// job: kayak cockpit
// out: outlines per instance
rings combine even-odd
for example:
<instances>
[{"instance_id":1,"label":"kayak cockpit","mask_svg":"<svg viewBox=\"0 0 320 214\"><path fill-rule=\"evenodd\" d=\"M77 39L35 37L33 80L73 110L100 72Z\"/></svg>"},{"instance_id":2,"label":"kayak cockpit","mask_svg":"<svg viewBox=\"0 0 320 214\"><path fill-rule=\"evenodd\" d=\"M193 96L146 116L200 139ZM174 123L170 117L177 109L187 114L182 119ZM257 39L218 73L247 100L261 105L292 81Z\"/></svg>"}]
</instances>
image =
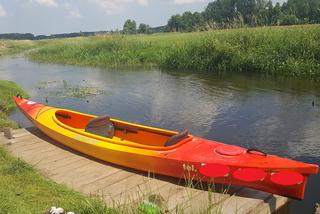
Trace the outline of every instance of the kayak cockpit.
<instances>
[{"instance_id":1,"label":"kayak cockpit","mask_svg":"<svg viewBox=\"0 0 320 214\"><path fill-rule=\"evenodd\" d=\"M130 144L138 144L142 146L151 147L169 147L176 146L184 142L191 140L192 138L187 131L181 133L139 125L117 120L112 119L108 116L98 117L66 110L57 110L55 114L55 118L61 123L77 131L77 132L88 133L101 137Z\"/></svg>"}]
</instances>

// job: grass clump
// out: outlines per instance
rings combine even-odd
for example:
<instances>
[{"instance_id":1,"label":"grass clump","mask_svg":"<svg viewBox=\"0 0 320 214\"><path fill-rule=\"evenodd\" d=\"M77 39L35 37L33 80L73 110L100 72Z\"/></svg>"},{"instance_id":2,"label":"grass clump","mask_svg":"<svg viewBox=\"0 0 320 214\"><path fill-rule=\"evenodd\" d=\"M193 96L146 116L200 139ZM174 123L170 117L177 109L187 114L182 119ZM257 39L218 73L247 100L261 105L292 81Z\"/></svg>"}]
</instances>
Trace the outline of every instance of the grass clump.
<instances>
[{"instance_id":1,"label":"grass clump","mask_svg":"<svg viewBox=\"0 0 320 214\"><path fill-rule=\"evenodd\" d=\"M20 41L14 40L0 40L0 56L11 55L21 53L24 51L29 50L36 47L37 43L33 41L25 40L18 40Z\"/></svg>"},{"instance_id":2,"label":"grass clump","mask_svg":"<svg viewBox=\"0 0 320 214\"><path fill-rule=\"evenodd\" d=\"M109 209L104 205L98 201L92 198L88 198L61 185L56 184L41 177L42 176L29 165L22 161L12 157L0 147L0 213L43 213L51 208L51 206L59 206L68 211L73 211L76 213L116 213L114 209Z\"/></svg>"},{"instance_id":3,"label":"grass clump","mask_svg":"<svg viewBox=\"0 0 320 214\"><path fill-rule=\"evenodd\" d=\"M320 75L320 25L303 25L305 26L281 27L245 28L239 29L189 33L167 33L150 35L112 36L99 36L87 38L48 40L42 43L42 48L29 54L30 59L40 62L92 66L124 67L129 66L155 66L168 69L220 72L248 72L315 77Z\"/></svg>"},{"instance_id":4,"label":"grass clump","mask_svg":"<svg viewBox=\"0 0 320 214\"><path fill-rule=\"evenodd\" d=\"M27 93L23 91L23 89L15 83L11 81L1 80L0 81L0 129L7 127L18 128L17 124L12 121L11 122L8 118L8 114L13 110L17 107L12 99L12 96L19 94L23 96L24 97L28 97Z\"/></svg>"}]
</instances>

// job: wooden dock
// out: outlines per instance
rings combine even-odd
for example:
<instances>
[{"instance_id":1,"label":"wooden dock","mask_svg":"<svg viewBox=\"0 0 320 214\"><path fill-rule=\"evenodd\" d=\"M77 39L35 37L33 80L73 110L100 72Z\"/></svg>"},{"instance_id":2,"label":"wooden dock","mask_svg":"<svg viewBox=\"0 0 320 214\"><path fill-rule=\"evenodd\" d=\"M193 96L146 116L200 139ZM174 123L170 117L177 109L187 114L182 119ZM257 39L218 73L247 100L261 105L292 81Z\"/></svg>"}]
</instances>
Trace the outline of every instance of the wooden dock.
<instances>
[{"instance_id":1,"label":"wooden dock","mask_svg":"<svg viewBox=\"0 0 320 214\"><path fill-rule=\"evenodd\" d=\"M205 191L199 188L186 187L186 184L175 179L159 176L150 175L106 163L79 153L63 146L49 138L33 127L31 128L14 130L13 135L14 139L7 139L0 135L0 144L4 147L14 156L23 160L38 169L43 175L56 182L67 186L75 190L92 196L96 196L102 199L108 206L128 206L141 201L150 200L156 196L162 199L162 204L169 213L226 213L224 214L235 213L239 214L248 213L288 213L288 200L287 198L246 188L236 187L231 187L227 193Z\"/></svg>"}]
</instances>

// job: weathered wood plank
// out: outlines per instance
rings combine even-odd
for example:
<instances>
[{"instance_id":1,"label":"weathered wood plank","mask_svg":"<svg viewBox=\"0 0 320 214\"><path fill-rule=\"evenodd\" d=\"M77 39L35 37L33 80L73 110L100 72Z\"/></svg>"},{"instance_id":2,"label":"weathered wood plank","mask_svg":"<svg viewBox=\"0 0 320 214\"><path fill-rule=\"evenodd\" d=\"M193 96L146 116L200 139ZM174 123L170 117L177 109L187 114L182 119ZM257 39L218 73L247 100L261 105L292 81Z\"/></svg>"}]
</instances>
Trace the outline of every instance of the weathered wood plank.
<instances>
[{"instance_id":1,"label":"weathered wood plank","mask_svg":"<svg viewBox=\"0 0 320 214\"><path fill-rule=\"evenodd\" d=\"M258 206L248 211L248 214L254 214L258 213L265 214L274 213L276 212L277 214L284 213L288 213L288 205L289 199L287 198L276 195L270 195L266 200L262 201L261 202Z\"/></svg>"},{"instance_id":2,"label":"weathered wood plank","mask_svg":"<svg viewBox=\"0 0 320 214\"><path fill-rule=\"evenodd\" d=\"M264 192L258 191L251 189L245 188L240 191L234 195L232 196L221 204L221 209L226 213L247 213L254 210L255 209L261 205L266 199L272 196L272 194Z\"/></svg>"},{"instance_id":3,"label":"weathered wood plank","mask_svg":"<svg viewBox=\"0 0 320 214\"><path fill-rule=\"evenodd\" d=\"M49 154L46 159L40 160L42 161L38 163L37 166L38 167L42 169L48 169L48 174L51 175L56 169L69 164L80 160L82 158L78 156L70 156L68 153L60 155L62 154L58 151L60 150L56 150L56 153Z\"/></svg>"},{"instance_id":4,"label":"weathered wood plank","mask_svg":"<svg viewBox=\"0 0 320 214\"><path fill-rule=\"evenodd\" d=\"M129 190L125 192L123 192L113 197L114 200L119 202L121 204L125 204L126 200L132 202L136 202L144 200L147 200L150 195L158 195L157 193L160 188L164 188L165 185L169 185L168 182L148 177L142 177L140 178L144 181L139 184L135 186Z\"/></svg>"},{"instance_id":5,"label":"weathered wood plank","mask_svg":"<svg viewBox=\"0 0 320 214\"><path fill-rule=\"evenodd\" d=\"M19 134L30 134L30 132L28 130L24 129L15 129L12 131L14 136L19 136Z\"/></svg>"},{"instance_id":6,"label":"weathered wood plank","mask_svg":"<svg viewBox=\"0 0 320 214\"><path fill-rule=\"evenodd\" d=\"M120 170L110 175L106 176L101 179L97 180L94 182L87 184L85 184L78 188L85 193L89 193L102 196L101 195L101 193L103 193L105 188L107 188L111 185L124 179L130 177L128 176L133 176L132 174L126 171Z\"/></svg>"},{"instance_id":7,"label":"weathered wood plank","mask_svg":"<svg viewBox=\"0 0 320 214\"><path fill-rule=\"evenodd\" d=\"M20 138L24 136L27 136L31 134L30 132L24 129L16 129L18 130L13 130L12 133L14 138Z\"/></svg>"},{"instance_id":8,"label":"weathered wood plank","mask_svg":"<svg viewBox=\"0 0 320 214\"><path fill-rule=\"evenodd\" d=\"M90 163L88 160L84 159L79 159L78 161L68 164L54 170L52 170L52 173L48 176L53 179L57 181L63 180L68 181L75 177L79 176L78 172L81 172L81 169L87 165L91 164Z\"/></svg>"}]
</instances>

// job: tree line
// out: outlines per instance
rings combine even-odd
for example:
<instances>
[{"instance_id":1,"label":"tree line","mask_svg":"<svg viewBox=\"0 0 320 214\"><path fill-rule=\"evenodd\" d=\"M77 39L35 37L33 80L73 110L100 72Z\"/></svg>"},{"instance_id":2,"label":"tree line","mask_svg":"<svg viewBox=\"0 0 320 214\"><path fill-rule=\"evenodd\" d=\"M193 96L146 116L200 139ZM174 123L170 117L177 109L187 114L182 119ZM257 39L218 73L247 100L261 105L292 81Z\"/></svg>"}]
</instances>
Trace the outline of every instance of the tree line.
<instances>
[{"instance_id":1,"label":"tree line","mask_svg":"<svg viewBox=\"0 0 320 214\"><path fill-rule=\"evenodd\" d=\"M320 0L289 0L281 4L279 3L273 4L271 0L216 0L209 3L203 12L195 12L193 13L189 11L179 14L173 15L169 20L167 24L167 31L178 31L183 32L198 31L202 31L210 29L230 28L248 26L262 26L285 25L303 24L312 23L320 23Z\"/></svg>"},{"instance_id":2,"label":"tree line","mask_svg":"<svg viewBox=\"0 0 320 214\"><path fill-rule=\"evenodd\" d=\"M47 39L64 38L68 38L84 36L84 37L93 36L97 34L98 33L106 33L106 31L100 31L98 32L83 32L65 33L60 34L44 35L35 35L31 33L8 33L0 34L0 39L23 40L38 40Z\"/></svg>"},{"instance_id":3,"label":"tree line","mask_svg":"<svg viewBox=\"0 0 320 214\"><path fill-rule=\"evenodd\" d=\"M171 16L167 23L167 25L159 28L150 28L149 25L141 23L137 29L136 21L129 19L124 23L122 34L146 34L160 32L180 32L203 31L213 29L236 28L248 26L250 27L259 26L291 25L302 24L309 24L320 23L320 0L288 0L282 4L278 2L274 4L271 0L215 0L210 2L202 12L193 12L187 11L182 14L178 14Z\"/></svg>"},{"instance_id":4,"label":"tree line","mask_svg":"<svg viewBox=\"0 0 320 214\"><path fill-rule=\"evenodd\" d=\"M162 32L166 31L166 26L152 27L149 26L149 25L142 23L137 27L137 24L135 20L134 20L129 19L125 21L122 32L124 34L148 34Z\"/></svg>"}]
</instances>

